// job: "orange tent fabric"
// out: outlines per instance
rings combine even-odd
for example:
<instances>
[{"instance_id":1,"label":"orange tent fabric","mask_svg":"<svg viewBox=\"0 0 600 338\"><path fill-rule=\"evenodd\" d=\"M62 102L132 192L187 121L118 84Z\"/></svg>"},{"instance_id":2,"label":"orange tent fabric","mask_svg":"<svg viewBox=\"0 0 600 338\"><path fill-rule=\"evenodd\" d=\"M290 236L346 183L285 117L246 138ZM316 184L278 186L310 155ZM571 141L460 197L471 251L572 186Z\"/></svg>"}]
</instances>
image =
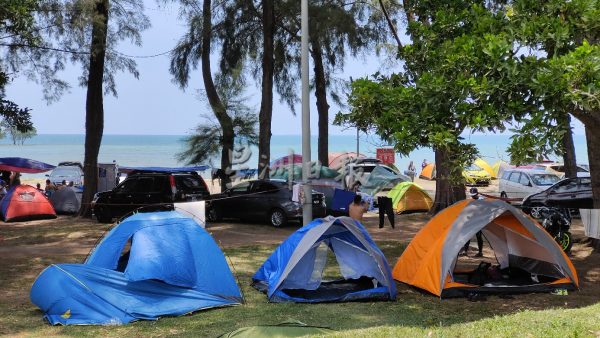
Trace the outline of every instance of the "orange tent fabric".
<instances>
[{"instance_id":1,"label":"orange tent fabric","mask_svg":"<svg viewBox=\"0 0 600 338\"><path fill-rule=\"evenodd\" d=\"M549 291L558 288L576 289L579 285L576 271L570 260L550 235L536 222L509 204L498 200L463 200L445 209L432 218L417 234L399 259L393 270L394 279L419 288L441 297L459 296L469 292L524 292ZM500 268L517 268L535 275L545 276L544 282L527 285L503 285L499 287L492 285L475 285L459 279L455 269L458 253L467 241L473 237L480 230L495 252Z\"/></svg>"},{"instance_id":2,"label":"orange tent fabric","mask_svg":"<svg viewBox=\"0 0 600 338\"><path fill-rule=\"evenodd\" d=\"M427 180L434 180L436 175L435 170L435 165L434 163L430 163L423 168L421 173L419 176L419 178Z\"/></svg>"},{"instance_id":3,"label":"orange tent fabric","mask_svg":"<svg viewBox=\"0 0 600 338\"><path fill-rule=\"evenodd\" d=\"M33 187L28 185L19 185L10 189L0 203L0 209L5 222L23 221L30 220L39 219L56 218L56 214L54 209L49 201L44 194Z\"/></svg>"}]
</instances>

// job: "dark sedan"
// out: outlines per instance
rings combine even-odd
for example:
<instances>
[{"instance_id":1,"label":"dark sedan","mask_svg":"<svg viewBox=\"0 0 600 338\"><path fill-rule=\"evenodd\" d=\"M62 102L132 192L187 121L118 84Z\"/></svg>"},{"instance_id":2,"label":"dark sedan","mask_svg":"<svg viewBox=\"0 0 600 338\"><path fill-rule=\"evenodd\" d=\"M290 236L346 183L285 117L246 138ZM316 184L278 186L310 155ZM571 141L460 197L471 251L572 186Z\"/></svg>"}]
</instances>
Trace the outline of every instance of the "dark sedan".
<instances>
[{"instance_id":1,"label":"dark sedan","mask_svg":"<svg viewBox=\"0 0 600 338\"><path fill-rule=\"evenodd\" d=\"M591 177L580 177L576 178L571 178L562 180L542 192L530 195L525 198L522 205L524 211L530 213L532 208L545 207L551 207L575 209L589 209L593 208L593 203L591 181Z\"/></svg>"},{"instance_id":2,"label":"dark sedan","mask_svg":"<svg viewBox=\"0 0 600 338\"><path fill-rule=\"evenodd\" d=\"M240 183L219 194L211 195L207 203L207 217L209 221L218 221L224 218L267 221L274 227L281 227L291 220L302 220L302 204L292 201L292 193L287 182L275 180L253 180ZM323 193L313 192L313 217L324 217L326 213L326 207Z\"/></svg>"}]
</instances>

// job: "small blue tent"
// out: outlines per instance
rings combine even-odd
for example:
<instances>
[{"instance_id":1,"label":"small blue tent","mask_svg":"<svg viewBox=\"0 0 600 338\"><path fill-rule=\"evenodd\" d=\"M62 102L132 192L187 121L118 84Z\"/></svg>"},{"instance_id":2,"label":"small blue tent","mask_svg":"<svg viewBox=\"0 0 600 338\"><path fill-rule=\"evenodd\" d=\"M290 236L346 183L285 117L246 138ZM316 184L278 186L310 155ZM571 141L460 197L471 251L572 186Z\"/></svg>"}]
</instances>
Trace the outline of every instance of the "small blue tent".
<instances>
[{"instance_id":1,"label":"small blue tent","mask_svg":"<svg viewBox=\"0 0 600 338\"><path fill-rule=\"evenodd\" d=\"M253 286L260 291L265 292L271 302L336 302L366 300L394 300L396 293L395 285L388 263L383 254L372 240L366 230L359 222L348 217L328 218L315 220L294 233L279 246L258 270L253 277ZM335 255L342 278L334 281L323 281L323 271L326 265L329 249Z\"/></svg>"},{"instance_id":2,"label":"small blue tent","mask_svg":"<svg viewBox=\"0 0 600 338\"><path fill-rule=\"evenodd\" d=\"M52 324L101 324L110 325L127 323L136 320L155 320L162 316L176 316L203 309L240 304L242 296L222 252L210 235L192 219L173 211L163 212L137 213L127 218L112 229L97 246L84 264L60 264L52 265L43 271L33 284L30 295L31 301L43 311L47 320Z\"/></svg>"}]
</instances>

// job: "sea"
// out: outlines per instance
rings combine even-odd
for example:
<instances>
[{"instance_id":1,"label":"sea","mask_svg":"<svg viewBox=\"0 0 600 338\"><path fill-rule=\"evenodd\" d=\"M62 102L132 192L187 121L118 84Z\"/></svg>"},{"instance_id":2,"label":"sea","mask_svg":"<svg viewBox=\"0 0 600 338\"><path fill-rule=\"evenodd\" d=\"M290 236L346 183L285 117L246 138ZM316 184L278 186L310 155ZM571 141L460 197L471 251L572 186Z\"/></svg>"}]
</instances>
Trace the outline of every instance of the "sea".
<instances>
[{"instance_id":1,"label":"sea","mask_svg":"<svg viewBox=\"0 0 600 338\"><path fill-rule=\"evenodd\" d=\"M115 162L120 166L184 166L184 162L179 161L177 155L185 149L185 135L104 135L99 156L99 162ZM84 161L84 135L41 134L27 140L23 145L13 145L9 138L0 139L0 157L21 157L33 159L55 165L63 161ZM498 160L510 161L506 150L510 142L510 135L502 134L472 134L465 136L465 141L477 145L481 157L491 164ZM302 153L300 135L273 135L271 142L271 160L286 156L291 152L298 154ZM418 168L423 160L434 162L434 152L429 148L420 148L403 157L396 153L395 160L397 167L403 170L412 159ZM355 151L357 150L357 135L329 135L329 152ZM358 150L365 155L374 157L377 148L389 146L373 135L360 134L359 139ZM578 163L588 164L585 135L573 135ZM250 147L244 154L240 168L256 168L258 160L257 147ZM312 160L317 159L317 136L312 136L311 141ZM221 162L213 160L205 164L217 166Z\"/></svg>"}]
</instances>

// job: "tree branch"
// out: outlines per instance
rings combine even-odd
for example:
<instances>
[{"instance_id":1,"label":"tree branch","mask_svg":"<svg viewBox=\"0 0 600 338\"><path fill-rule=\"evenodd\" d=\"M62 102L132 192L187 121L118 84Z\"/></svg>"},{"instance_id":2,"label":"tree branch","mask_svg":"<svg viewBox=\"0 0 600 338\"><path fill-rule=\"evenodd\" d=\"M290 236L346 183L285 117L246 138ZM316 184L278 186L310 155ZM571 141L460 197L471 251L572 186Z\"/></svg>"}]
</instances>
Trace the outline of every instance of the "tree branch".
<instances>
[{"instance_id":1,"label":"tree branch","mask_svg":"<svg viewBox=\"0 0 600 338\"><path fill-rule=\"evenodd\" d=\"M388 13L382 0L378 0L379 3L382 11L395 39L398 45L398 48L403 48L402 43L399 37L395 26L391 20Z\"/></svg>"}]
</instances>

